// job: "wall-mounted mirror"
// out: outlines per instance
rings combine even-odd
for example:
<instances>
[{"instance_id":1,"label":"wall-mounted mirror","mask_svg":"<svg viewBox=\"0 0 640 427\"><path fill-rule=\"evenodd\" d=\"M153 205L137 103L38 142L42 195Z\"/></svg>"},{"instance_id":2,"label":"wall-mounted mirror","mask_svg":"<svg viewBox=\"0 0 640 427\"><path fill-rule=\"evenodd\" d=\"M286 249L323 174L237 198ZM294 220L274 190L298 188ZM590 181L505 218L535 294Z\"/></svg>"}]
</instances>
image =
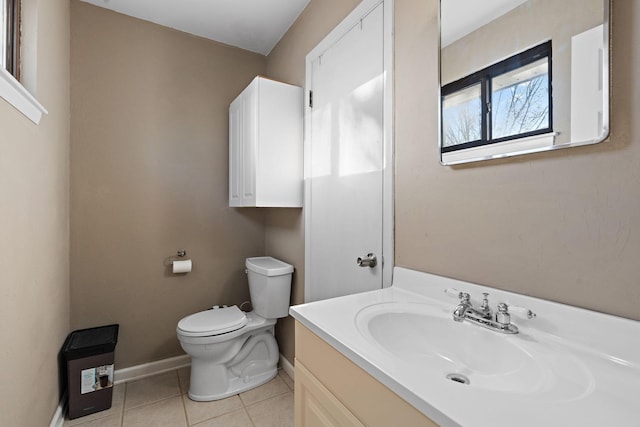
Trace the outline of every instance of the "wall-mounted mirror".
<instances>
[{"instance_id":1,"label":"wall-mounted mirror","mask_svg":"<svg viewBox=\"0 0 640 427\"><path fill-rule=\"evenodd\" d=\"M601 142L609 135L609 0L440 0L440 95L440 148L442 165L451 165Z\"/></svg>"}]
</instances>

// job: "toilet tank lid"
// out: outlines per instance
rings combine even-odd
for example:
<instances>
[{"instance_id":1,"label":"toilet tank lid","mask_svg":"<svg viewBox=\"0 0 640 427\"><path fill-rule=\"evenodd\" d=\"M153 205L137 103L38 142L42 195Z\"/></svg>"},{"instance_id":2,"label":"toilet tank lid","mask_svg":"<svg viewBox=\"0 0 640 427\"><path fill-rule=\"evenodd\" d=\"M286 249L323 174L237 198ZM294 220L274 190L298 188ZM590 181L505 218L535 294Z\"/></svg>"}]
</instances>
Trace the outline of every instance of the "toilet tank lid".
<instances>
[{"instance_id":1,"label":"toilet tank lid","mask_svg":"<svg viewBox=\"0 0 640 427\"><path fill-rule=\"evenodd\" d=\"M267 276L278 276L292 273L294 269L293 266L271 257L253 257L246 259L246 268L251 271Z\"/></svg>"}]
</instances>

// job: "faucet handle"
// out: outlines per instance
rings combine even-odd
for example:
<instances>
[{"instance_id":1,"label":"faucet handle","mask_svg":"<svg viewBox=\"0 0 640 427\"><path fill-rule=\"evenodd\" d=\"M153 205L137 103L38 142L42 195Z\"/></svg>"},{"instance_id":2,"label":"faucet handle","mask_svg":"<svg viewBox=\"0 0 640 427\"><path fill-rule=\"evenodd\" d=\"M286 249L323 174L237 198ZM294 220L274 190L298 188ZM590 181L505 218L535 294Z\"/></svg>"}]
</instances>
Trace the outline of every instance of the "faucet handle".
<instances>
[{"instance_id":1,"label":"faucet handle","mask_svg":"<svg viewBox=\"0 0 640 427\"><path fill-rule=\"evenodd\" d=\"M470 293L460 292L459 296L461 304L462 303L470 304Z\"/></svg>"},{"instance_id":2,"label":"faucet handle","mask_svg":"<svg viewBox=\"0 0 640 427\"><path fill-rule=\"evenodd\" d=\"M457 298L459 299L461 303L470 303L470 297L469 293L463 292L458 290L454 288L446 288L444 291L447 295L453 298Z\"/></svg>"},{"instance_id":3,"label":"faucet handle","mask_svg":"<svg viewBox=\"0 0 640 427\"><path fill-rule=\"evenodd\" d=\"M529 319L536 317L536 314L529 309L525 307L520 306L510 305L509 308L511 311L527 317Z\"/></svg>"},{"instance_id":4,"label":"faucet handle","mask_svg":"<svg viewBox=\"0 0 640 427\"><path fill-rule=\"evenodd\" d=\"M483 298L482 303L480 308L484 310L487 309L489 309L489 303L488 299L489 293L485 292L483 292Z\"/></svg>"},{"instance_id":5,"label":"faucet handle","mask_svg":"<svg viewBox=\"0 0 640 427\"><path fill-rule=\"evenodd\" d=\"M505 326L509 325L511 323L509 310L509 306L505 303L499 303L497 306L497 311L495 315L495 321L499 324Z\"/></svg>"},{"instance_id":6,"label":"faucet handle","mask_svg":"<svg viewBox=\"0 0 640 427\"><path fill-rule=\"evenodd\" d=\"M458 298L458 299L462 298L462 292L454 288L446 288L445 290L444 288L444 293L453 298Z\"/></svg>"}]
</instances>

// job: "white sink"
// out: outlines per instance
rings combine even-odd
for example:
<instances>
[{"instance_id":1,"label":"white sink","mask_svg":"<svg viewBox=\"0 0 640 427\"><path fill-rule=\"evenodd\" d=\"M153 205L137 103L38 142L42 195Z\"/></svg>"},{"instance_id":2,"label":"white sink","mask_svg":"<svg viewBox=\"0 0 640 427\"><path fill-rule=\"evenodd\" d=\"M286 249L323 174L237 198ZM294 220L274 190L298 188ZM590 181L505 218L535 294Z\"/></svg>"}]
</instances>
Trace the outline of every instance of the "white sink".
<instances>
[{"instance_id":1,"label":"white sink","mask_svg":"<svg viewBox=\"0 0 640 427\"><path fill-rule=\"evenodd\" d=\"M595 312L407 269L395 268L393 287L291 307L291 314L301 323L439 425L446 427L498 427L515 425L529 427L544 425L637 427L640 388L640 322ZM471 294L474 306L478 306L483 292L488 292L490 305L494 310L499 301L533 310L538 316L529 320L513 310L510 320L520 329L518 334L502 334L465 321L456 323L452 317L458 299L448 297L444 291L451 288Z\"/></svg>"},{"instance_id":2,"label":"white sink","mask_svg":"<svg viewBox=\"0 0 640 427\"><path fill-rule=\"evenodd\" d=\"M568 351L559 346L541 342L527 334L509 335L489 330L467 322L454 322L451 311L433 304L405 303L375 303L362 309L355 316L356 327L363 336L403 362L413 365L417 371L456 382L462 387L472 387L491 391L528 394L535 398L555 401L580 398L588 393L593 387L592 377L582 363Z\"/></svg>"}]
</instances>

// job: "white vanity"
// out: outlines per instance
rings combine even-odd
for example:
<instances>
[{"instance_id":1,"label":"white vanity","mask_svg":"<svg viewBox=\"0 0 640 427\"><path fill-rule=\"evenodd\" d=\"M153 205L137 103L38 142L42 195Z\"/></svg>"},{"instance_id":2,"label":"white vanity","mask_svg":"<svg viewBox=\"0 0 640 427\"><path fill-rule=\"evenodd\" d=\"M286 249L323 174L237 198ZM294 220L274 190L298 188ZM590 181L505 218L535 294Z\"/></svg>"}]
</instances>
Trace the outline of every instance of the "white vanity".
<instances>
[{"instance_id":1,"label":"white vanity","mask_svg":"<svg viewBox=\"0 0 640 427\"><path fill-rule=\"evenodd\" d=\"M640 386L640 322L402 268L395 268L393 286L389 288L291 307L290 313L296 320L296 426L351 425L382 426L542 426L638 426ZM508 334L482 327L469 320L453 321L453 312L460 305L459 292L470 294L472 307L479 307L486 291L493 317L497 303L504 302L510 306L510 319L520 332ZM537 315L529 319L528 310Z\"/></svg>"}]
</instances>

